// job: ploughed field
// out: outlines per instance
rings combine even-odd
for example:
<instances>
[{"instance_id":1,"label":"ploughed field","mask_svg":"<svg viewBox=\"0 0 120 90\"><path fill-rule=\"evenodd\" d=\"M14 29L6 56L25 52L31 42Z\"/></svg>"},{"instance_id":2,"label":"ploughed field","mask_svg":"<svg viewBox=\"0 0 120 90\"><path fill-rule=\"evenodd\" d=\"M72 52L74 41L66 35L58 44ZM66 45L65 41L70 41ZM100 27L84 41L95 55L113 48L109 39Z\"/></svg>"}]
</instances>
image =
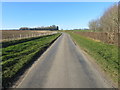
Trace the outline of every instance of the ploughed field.
<instances>
[{"instance_id":1,"label":"ploughed field","mask_svg":"<svg viewBox=\"0 0 120 90\"><path fill-rule=\"evenodd\" d=\"M2 38L1 36L0 41L7 41L20 39L34 37L46 35L49 35L54 33L56 32L50 31L39 31L25 30L1 30L0 33L2 34Z\"/></svg>"}]
</instances>

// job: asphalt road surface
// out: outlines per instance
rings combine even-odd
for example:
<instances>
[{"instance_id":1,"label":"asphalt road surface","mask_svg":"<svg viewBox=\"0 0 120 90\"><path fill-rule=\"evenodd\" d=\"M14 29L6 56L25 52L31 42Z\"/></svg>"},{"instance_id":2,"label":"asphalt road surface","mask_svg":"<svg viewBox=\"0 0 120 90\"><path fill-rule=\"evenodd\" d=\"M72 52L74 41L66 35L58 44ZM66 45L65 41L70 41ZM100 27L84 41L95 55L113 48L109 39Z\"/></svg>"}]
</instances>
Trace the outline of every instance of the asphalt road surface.
<instances>
[{"instance_id":1,"label":"asphalt road surface","mask_svg":"<svg viewBox=\"0 0 120 90\"><path fill-rule=\"evenodd\" d=\"M30 69L23 79L17 87L18 88L109 88L111 87L98 71L86 57L81 51L74 43L69 35L65 33L63 33L47 50L35 63Z\"/></svg>"}]
</instances>

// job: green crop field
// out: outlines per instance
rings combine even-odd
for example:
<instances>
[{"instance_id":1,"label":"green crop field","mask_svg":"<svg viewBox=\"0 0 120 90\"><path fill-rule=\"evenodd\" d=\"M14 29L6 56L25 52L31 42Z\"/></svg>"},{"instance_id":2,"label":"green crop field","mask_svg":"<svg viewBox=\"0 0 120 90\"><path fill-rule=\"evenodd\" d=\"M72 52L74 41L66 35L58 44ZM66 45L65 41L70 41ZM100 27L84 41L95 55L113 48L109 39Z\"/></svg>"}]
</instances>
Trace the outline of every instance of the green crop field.
<instances>
[{"instance_id":1,"label":"green crop field","mask_svg":"<svg viewBox=\"0 0 120 90\"><path fill-rule=\"evenodd\" d=\"M0 58L2 58L2 62L0 63L2 66L2 81L3 87L7 87L11 82L9 81L12 81L16 74L20 72L20 71L25 65L30 63L32 61L37 59L37 57L39 57L41 52L45 51L48 46L50 46L51 43L60 36L60 33L57 34L44 36L33 38L26 39L13 41L7 42L3 42L2 45L3 47L1 48L2 52L2 56Z\"/></svg>"},{"instance_id":2,"label":"green crop field","mask_svg":"<svg viewBox=\"0 0 120 90\"><path fill-rule=\"evenodd\" d=\"M113 81L117 83L118 81L118 71L119 67L118 56L118 47L114 45L111 45L100 42L97 42L89 38L84 37L79 35L79 34L69 31L66 32L69 33L73 39L74 40L75 40L78 45L82 48L89 54L93 57L94 57L96 61L103 69L107 74L108 72L108 75L112 77Z\"/></svg>"}]
</instances>

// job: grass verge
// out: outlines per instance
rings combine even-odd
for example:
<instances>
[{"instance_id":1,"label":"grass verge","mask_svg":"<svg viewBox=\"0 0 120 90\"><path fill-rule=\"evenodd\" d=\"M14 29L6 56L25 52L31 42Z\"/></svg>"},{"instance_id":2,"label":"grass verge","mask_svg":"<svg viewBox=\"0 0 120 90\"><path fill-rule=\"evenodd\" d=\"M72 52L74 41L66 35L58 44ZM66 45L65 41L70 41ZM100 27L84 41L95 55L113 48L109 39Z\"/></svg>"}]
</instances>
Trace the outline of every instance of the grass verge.
<instances>
[{"instance_id":1,"label":"grass verge","mask_svg":"<svg viewBox=\"0 0 120 90\"><path fill-rule=\"evenodd\" d=\"M2 44L3 46L2 51L2 56L0 58L2 58L2 62L0 63L2 66L2 86L5 87L10 87L12 85L13 81L19 73L20 73L25 69L26 65L27 65L36 60L46 49L48 47L60 36L60 33L57 34L44 36L35 38L25 39L16 41L8 42L7 45L3 45L7 42L3 43Z\"/></svg>"},{"instance_id":2,"label":"grass verge","mask_svg":"<svg viewBox=\"0 0 120 90\"><path fill-rule=\"evenodd\" d=\"M106 44L101 42L97 42L89 38L87 38L76 33L70 31L66 32L69 33L73 39L74 40L75 40L77 44L81 47L89 54L93 57L94 57L96 61L103 69L112 79L117 85L118 83L118 75L119 77L118 72L119 68L118 53L118 47L113 45Z\"/></svg>"}]
</instances>

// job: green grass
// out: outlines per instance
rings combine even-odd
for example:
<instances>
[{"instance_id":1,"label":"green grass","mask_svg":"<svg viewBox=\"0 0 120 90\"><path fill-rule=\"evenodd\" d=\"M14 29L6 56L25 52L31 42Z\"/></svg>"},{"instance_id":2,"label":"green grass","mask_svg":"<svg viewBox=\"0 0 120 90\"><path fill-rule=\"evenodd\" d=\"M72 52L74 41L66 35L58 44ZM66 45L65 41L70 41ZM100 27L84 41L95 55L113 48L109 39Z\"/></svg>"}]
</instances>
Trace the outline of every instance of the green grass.
<instances>
[{"instance_id":1,"label":"green grass","mask_svg":"<svg viewBox=\"0 0 120 90\"><path fill-rule=\"evenodd\" d=\"M0 63L2 66L2 76L3 82L2 82L4 87L9 86L9 81L12 80L13 76L14 78L16 74L27 64L38 57L41 51L42 53L46 48L46 47L50 46L50 45L56 38L60 36L60 34L54 34L56 35L51 35L40 37L28 39L24 40L26 39L16 41L8 42L7 45L4 45L7 42L1 43L3 44L4 47L2 49L2 56L0 58L2 58L2 62Z\"/></svg>"},{"instance_id":2,"label":"green grass","mask_svg":"<svg viewBox=\"0 0 120 90\"><path fill-rule=\"evenodd\" d=\"M71 36L77 43L77 44L82 48L89 54L93 57L94 57L96 61L103 69L113 80L116 84L118 81L118 71L119 67L118 56L118 47L113 45L106 44L101 42L97 42L88 38L81 36L80 35L70 31L70 33L68 30L68 32Z\"/></svg>"}]
</instances>

